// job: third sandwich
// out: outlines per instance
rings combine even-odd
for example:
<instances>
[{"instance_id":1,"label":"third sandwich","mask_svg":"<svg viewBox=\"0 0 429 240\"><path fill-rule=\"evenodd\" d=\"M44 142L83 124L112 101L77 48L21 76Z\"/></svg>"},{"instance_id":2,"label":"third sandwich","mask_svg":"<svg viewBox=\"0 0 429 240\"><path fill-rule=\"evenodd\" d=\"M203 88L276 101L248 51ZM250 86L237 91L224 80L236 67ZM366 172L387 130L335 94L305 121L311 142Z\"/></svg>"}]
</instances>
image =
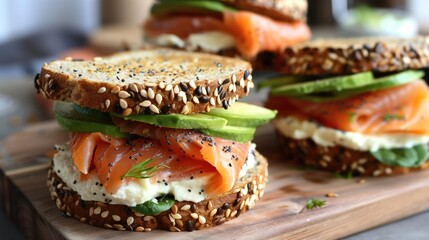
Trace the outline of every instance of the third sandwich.
<instances>
[{"instance_id":1,"label":"third sandwich","mask_svg":"<svg viewBox=\"0 0 429 240\"><path fill-rule=\"evenodd\" d=\"M428 167L429 119L429 90L424 78L424 69L429 65L429 38L421 36L411 39L378 38L360 39L340 39L320 40L286 49L278 61L277 69L287 75L263 82L259 87L270 87L270 97L266 106L279 110L279 115L274 124L279 134L282 146L287 154L287 158L315 167L347 175L369 175L376 176L403 173Z\"/></svg>"},{"instance_id":2,"label":"third sandwich","mask_svg":"<svg viewBox=\"0 0 429 240\"><path fill-rule=\"evenodd\" d=\"M271 60L274 53L294 44L306 41L310 38L310 31L306 23L307 1L303 0L224 0L205 0L201 1L187 0L178 1L174 0L159 0L152 8L151 13L152 17L145 24L144 28L146 40L158 45L171 46L189 50L209 52L230 56L238 56L251 61L259 66L263 65L267 67L271 66Z\"/></svg>"}]
</instances>

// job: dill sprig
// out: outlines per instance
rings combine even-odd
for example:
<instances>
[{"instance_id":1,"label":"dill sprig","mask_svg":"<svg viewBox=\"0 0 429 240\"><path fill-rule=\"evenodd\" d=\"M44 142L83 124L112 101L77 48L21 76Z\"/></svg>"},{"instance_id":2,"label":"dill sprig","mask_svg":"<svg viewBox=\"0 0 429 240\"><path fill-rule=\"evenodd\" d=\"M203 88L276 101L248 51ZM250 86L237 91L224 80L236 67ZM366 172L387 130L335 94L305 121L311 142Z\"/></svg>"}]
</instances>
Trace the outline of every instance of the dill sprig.
<instances>
[{"instance_id":1,"label":"dill sprig","mask_svg":"<svg viewBox=\"0 0 429 240\"><path fill-rule=\"evenodd\" d=\"M134 165L122 176L120 177L131 177L141 179L149 178L153 177L155 172L163 168L168 168L170 167L164 164L161 164L149 167L147 166L155 159L151 158L148 158Z\"/></svg>"},{"instance_id":2,"label":"dill sprig","mask_svg":"<svg viewBox=\"0 0 429 240\"><path fill-rule=\"evenodd\" d=\"M326 201L313 198L309 200L308 200L306 204L306 208L310 210L312 210L316 208L320 208L326 205Z\"/></svg>"}]
</instances>

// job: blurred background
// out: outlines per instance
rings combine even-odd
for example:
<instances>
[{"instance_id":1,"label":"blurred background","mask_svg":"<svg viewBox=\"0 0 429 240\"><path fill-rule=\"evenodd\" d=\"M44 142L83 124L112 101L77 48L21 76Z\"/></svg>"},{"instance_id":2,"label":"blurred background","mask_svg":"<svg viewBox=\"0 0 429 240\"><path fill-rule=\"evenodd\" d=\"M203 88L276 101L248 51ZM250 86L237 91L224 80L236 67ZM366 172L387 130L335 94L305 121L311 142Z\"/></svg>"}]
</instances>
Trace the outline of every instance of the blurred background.
<instances>
[{"instance_id":1,"label":"blurred background","mask_svg":"<svg viewBox=\"0 0 429 240\"><path fill-rule=\"evenodd\" d=\"M0 139L30 123L47 118L47 113L43 114L39 109L43 106L36 97L32 83L35 73L39 72L43 63L48 62L57 58L69 56L81 58L90 58L96 55L104 55L128 48L137 48L142 44L143 34L141 29L143 21L147 17L152 0L0 0ZM411 37L418 34L429 34L429 2L425 0L318 0L309 2L308 21L313 33L313 38L387 35L405 37ZM2 239L8 239L21 238L0 211L0 222Z\"/></svg>"}]
</instances>

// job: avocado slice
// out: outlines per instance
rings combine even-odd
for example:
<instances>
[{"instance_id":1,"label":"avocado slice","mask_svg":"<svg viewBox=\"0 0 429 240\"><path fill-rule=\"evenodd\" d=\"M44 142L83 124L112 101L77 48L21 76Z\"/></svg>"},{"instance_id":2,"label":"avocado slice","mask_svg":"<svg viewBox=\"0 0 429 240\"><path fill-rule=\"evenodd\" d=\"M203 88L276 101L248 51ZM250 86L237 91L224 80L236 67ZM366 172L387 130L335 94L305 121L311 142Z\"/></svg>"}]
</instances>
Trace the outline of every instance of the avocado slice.
<instances>
[{"instance_id":1,"label":"avocado slice","mask_svg":"<svg viewBox=\"0 0 429 240\"><path fill-rule=\"evenodd\" d=\"M124 116L117 114L113 114L128 120L130 120L147 123L153 125L162 127L182 129L200 129L219 128L223 128L227 124L227 120L221 117L213 116L202 114L192 114L188 115L176 114L145 115L141 114L135 115Z\"/></svg>"},{"instance_id":2,"label":"avocado slice","mask_svg":"<svg viewBox=\"0 0 429 240\"><path fill-rule=\"evenodd\" d=\"M220 129L199 129L199 131L207 135L215 137L218 137L235 141L240 142L245 142L250 141L252 140L255 133L256 129L251 127L246 127L232 126L226 125L226 126Z\"/></svg>"},{"instance_id":3,"label":"avocado slice","mask_svg":"<svg viewBox=\"0 0 429 240\"><path fill-rule=\"evenodd\" d=\"M216 1L211 1L203 0L199 1L191 0L185 0L181 1L173 0L162 0L152 6L151 11L152 16L160 16L169 14L174 13L202 13L200 14L209 13L221 13L225 11L234 11L236 10L225 5L220 2Z\"/></svg>"},{"instance_id":4,"label":"avocado slice","mask_svg":"<svg viewBox=\"0 0 429 240\"><path fill-rule=\"evenodd\" d=\"M58 124L62 127L70 131L75 132L100 132L104 134L119 138L124 138L132 136L130 134L121 132L119 128L113 125L102 123L94 122L90 122L82 120L73 119L62 116L58 113L55 113L55 118Z\"/></svg>"},{"instance_id":5,"label":"avocado slice","mask_svg":"<svg viewBox=\"0 0 429 240\"><path fill-rule=\"evenodd\" d=\"M55 118L60 126L70 131L77 132L101 132L105 134L120 138L132 136L130 134L121 132L119 127L114 126L111 120L110 114L87 108L83 108L75 104L57 101L54 105Z\"/></svg>"},{"instance_id":6,"label":"avocado slice","mask_svg":"<svg viewBox=\"0 0 429 240\"><path fill-rule=\"evenodd\" d=\"M351 89L366 85L374 81L374 78L371 72L364 72L351 75L343 76L338 76L314 81L292 84L272 88L271 93L275 95L300 96L308 94L322 92L341 91L345 89Z\"/></svg>"},{"instance_id":7,"label":"avocado slice","mask_svg":"<svg viewBox=\"0 0 429 240\"><path fill-rule=\"evenodd\" d=\"M315 102L322 102L333 101L347 98L351 97L367 92L379 90L393 87L408 83L415 80L420 79L424 76L424 72L416 70L410 70L391 75L375 79L374 81L366 85L353 89L343 91L314 94L298 96L297 97L301 99L310 101Z\"/></svg>"},{"instance_id":8,"label":"avocado slice","mask_svg":"<svg viewBox=\"0 0 429 240\"><path fill-rule=\"evenodd\" d=\"M227 125L230 126L251 127L255 128L266 123L275 117L277 112L266 108L246 103L237 102L227 110L218 108L213 109L209 112L203 114L220 117L225 119L228 121Z\"/></svg>"},{"instance_id":9,"label":"avocado slice","mask_svg":"<svg viewBox=\"0 0 429 240\"><path fill-rule=\"evenodd\" d=\"M71 103L56 101L54 105L54 112L66 118L82 120L90 122L97 122L104 123L113 124L109 113L101 112L93 109L80 107L79 105Z\"/></svg>"}]
</instances>

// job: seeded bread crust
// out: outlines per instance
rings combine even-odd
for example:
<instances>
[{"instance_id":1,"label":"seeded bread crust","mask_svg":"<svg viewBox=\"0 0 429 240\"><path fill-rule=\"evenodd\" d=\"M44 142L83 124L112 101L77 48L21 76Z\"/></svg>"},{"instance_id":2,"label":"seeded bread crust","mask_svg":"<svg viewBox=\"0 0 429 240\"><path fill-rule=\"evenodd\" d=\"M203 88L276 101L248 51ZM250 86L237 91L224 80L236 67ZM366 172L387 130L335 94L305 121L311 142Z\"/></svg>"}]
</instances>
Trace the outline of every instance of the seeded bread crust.
<instances>
[{"instance_id":1,"label":"seeded bread crust","mask_svg":"<svg viewBox=\"0 0 429 240\"><path fill-rule=\"evenodd\" d=\"M415 69L424 68L429 66L429 36L419 36L411 39L387 38L361 38L339 39L322 39L303 44L296 45L286 48L283 53L279 55L276 61L276 70L286 74L297 75L315 75L338 74L348 74L368 71L381 72L388 72L399 71L407 69Z\"/></svg>"},{"instance_id":2,"label":"seeded bread crust","mask_svg":"<svg viewBox=\"0 0 429 240\"><path fill-rule=\"evenodd\" d=\"M283 21L306 21L306 17L308 5L307 0L221 0L226 4L234 7L240 10L245 10L254 12L271 17L271 18Z\"/></svg>"},{"instance_id":3,"label":"seeded bread crust","mask_svg":"<svg viewBox=\"0 0 429 240\"><path fill-rule=\"evenodd\" d=\"M367 151L359 151L336 145L333 147L327 147L319 145L310 139L294 139L282 135L280 131L277 131L277 133L280 145L285 154L285 158L298 164L302 164L324 170L337 173L346 174L353 173L354 176L375 176L392 175L405 174L409 172L424 169L429 167L429 161L418 167L410 168L399 167L393 166L389 166L378 161Z\"/></svg>"},{"instance_id":4,"label":"seeded bread crust","mask_svg":"<svg viewBox=\"0 0 429 240\"><path fill-rule=\"evenodd\" d=\"M254 85L252 81L252 69L250 63L242 60L201 53L193 53L170 49L151 49L131 52L124 52L104 58L96 58L91 61L85 61L69 59L52 62L43 66L40 74L35 76L35 87L45 98L50 99L76 103L81 106L95 109L105 112L116 112L126 115L143 113L148 114L161 114L173 113L188 114L202 112L209 112L211 108L227 108L240 98L247 95Z\"/></svg>"},{"instance_id":5,"label":"seeded bread crust","mask_svg":"<svg viewBox=\"0 0 429 240\"><path fill-rule=\"evenodd\" d=\"M135 231L139 232L157 229L169 230L174 232L199 230L205 228L216 226L239 216L248 210L254 208L256 201L263 196L266 181L268 176L267 167L267 160L255 150L257 164L253 170L249 170L247 174L236 182L232 190L219 196L196 203L188 201L177 202L168 210L154 216L144 215L134 211L130 208L124 205L113 205L102 202L90 201L85 201L81 199L78 193L69 188L55 172L50 167L47 183L51 193L51 197L56 203L57 208L68 216L73 217L84 223L109 229Z\"/></svg>"}]
</instances>

